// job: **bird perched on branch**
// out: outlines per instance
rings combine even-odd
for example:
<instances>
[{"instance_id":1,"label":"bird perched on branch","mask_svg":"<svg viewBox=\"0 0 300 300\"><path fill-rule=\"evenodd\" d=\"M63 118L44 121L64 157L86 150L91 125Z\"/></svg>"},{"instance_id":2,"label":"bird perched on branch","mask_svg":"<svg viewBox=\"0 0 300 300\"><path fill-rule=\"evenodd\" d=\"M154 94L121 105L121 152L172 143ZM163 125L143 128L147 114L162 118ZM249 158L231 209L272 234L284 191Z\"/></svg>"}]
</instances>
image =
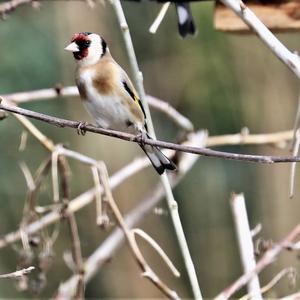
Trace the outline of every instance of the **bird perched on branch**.
<instances>
[{"instance_id":1,"label":"bird perched on branch","mask_svg":"<svg viewBox=\"0 0 300 300\"><path fill-rule=\"evenodd\" d=\"M72 52L77 63L77 67L75 77L76 82L82 101L86 109L95 120L98 126L107 129L117 130L129 133L136 134L150 138L147 132L145 111L134 87L125 71L116 62L112 57L108 47L104 39L97 34L87 32L83 32L74 35L70 44L64 49ZM158 147L140 143L141 147L148 157L158 173L162 174L166 169L171 170L176 170L175 164L164 155Z\"/></svg>"},{"instance_id":2,"label":"bird perched on branch","mask_svg":"<svg viewBox=\"0 0 300 300\"><path fill-rule=\"evenodd\" d=\"M195 26L190 7L190 0L174 0L170 1L166 0L149 0L151 1L162 2L160 3L167 2L171 2L175 4L175 6L177 14L178 29L180 34L183 38L187 36L188 35L195 35L197 31ZM129 1L142 1L140 0L126 0Z\"/></svg>"}]
</instances>

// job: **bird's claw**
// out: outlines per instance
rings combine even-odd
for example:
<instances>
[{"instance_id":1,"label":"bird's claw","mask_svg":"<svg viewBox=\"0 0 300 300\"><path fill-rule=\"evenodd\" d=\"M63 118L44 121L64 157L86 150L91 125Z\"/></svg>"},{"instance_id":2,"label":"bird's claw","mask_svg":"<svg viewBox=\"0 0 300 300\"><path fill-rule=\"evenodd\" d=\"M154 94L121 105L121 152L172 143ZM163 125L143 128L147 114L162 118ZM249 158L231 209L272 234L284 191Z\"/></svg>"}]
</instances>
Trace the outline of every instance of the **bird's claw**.
<instances>
[{"instance_id":1,"label":"bird's claw","mask_svg":"<svg viewBox=\"0 0 300 300\"><path fill-rule=\"evenodd\" d=\"M145 141L147 137L147 134L144 132L142 131L138 133L136 137L137 137L138 142L142 147L145 143Z\"/></svg>"},{"instance_id":2,"label":"bird's claw","mask_svg":"<svg viewBox=\"0 0 300 300\"><path fill-rule=\"evenodd\" d=\"M89 123L85 122L80 122L77 128L77 134L80 135L84 136L86 134L86 130L83 128L81 128L85 126Z\"/></svg>"}]
</instances>

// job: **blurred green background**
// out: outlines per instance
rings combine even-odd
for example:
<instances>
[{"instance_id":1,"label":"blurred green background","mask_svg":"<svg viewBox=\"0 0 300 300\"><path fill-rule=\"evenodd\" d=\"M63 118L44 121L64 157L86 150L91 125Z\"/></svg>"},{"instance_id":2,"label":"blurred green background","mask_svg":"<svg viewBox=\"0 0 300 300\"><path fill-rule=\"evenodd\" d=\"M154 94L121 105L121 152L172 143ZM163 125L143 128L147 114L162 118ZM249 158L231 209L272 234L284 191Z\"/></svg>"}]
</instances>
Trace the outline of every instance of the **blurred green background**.
<instances>
[{"instance_id":1,"label":"blurred green background","mask_svg":"<svg viewBox=\"0 0 300 300\"><path fill-rule=\"evenodd\" d=\"M175 10L171 6L156 35L151 35L147 30L158 13L159 5L145 1L141 3L123 3L140 67L143 72L146 92L167 101L191 120L197 129L204 128L212 135L237 133L246 125L252 133L267 133L291 129L295 118L299 88L296 77L253 35L231 35L215 31L213 27L213 3L193 3L192 10L198 29L198 37L181 40L177 32ZM229 203L230 192L241 192L245 194L251 227L261 222L263 228L260 236L277 241L299 222L300 194L296 179L296 190L294 199L288 199L289 174L290 165L286 164L264 165L202 157L174 191L202 291L206 298L213 297L242 273ZM35 10L29 6L22 6L8 16L6 20L0 22L0 94L52 87L58 83L65 85L74 85L74 64L72 56L63 50L74 33L84 31L100 33L106 40L115 59L130 73L128 61L115 15L109 3L98 4L92 9L83 1L43 1L39 9ZM48 154L30 135L24 152L18 151L22 127L12 116L0 122L0 231L2 235L16 229L21 219L26 190L26 184L19 166L19 161L25 161L33 173ZM141 278L140 271L127 248L123 246L108 264L107 263L86 287L86 298L161 298L162 294L147 281ZM83 137L77 135L75 130L58 128L34 121L38 128L57 143L63 143L72 149L106 162L110 175L142 153L136 145L90 133ZM159 242L182 273L181 279L174 279L149 247L142 245L142 249L150 263L160 276L184 298L192 296L169 215L159 216L153 213L142 222L141 227ZM0 280L0 298L48 298L53 295L59 284L71 275L62 258L63 252L71 247L67 224L60 225L60 234L54 246L54 263L47 275L47 284L39 296L17 290L13 281ZM159 177L149 168L123 183L113 194L124 213L135 206L143 196L148 194ZM23 104L23 107L48 114L78 120L90 120L78 99L60 99ZM102 231L95 225L95 207L91 205L75 215L78 221L84 257L88 257L108 233ZM93 186L90 169L78 163L70 161L72 173L72 198ZM299 263L294 254L285 253L261 274L261 282L266 283L285 266L293 266L299 270ZM158 138L173 141L176 135L176 127L159 113L152 111ZM288 149L282 150L267 146L236 146L218 148L225 151L259 154L288 155ZM11 246L0 251L0 273L11 272L17 268L18 251ZM300 51L300 42L298 33L278 35L288 48ZM279 297L296 290L284 279L268 296ZM41 203L51 203L52 192L49 178L48 184L44 184L40 199ZM164 200L159 207L166 208Z\"/></svg>"}]
</instances>

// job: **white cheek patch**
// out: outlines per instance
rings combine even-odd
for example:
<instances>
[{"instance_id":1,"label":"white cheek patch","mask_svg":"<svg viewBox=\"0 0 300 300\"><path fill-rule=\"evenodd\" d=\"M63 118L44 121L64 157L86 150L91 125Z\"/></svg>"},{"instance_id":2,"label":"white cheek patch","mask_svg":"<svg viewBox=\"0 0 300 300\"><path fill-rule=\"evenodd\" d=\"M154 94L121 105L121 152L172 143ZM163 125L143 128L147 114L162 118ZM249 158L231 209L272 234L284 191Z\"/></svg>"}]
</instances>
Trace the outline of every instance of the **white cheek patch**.
<instances>
[{"instance_id":1,"label":"white cheek patch","mask_svg":"<svg viewBox=\"0 0 300 300\"><path fill-rule=\"evenodd\" d=\"M183 7L182 6L178 6L177 8L178 16L178 20L180 24L184 24L188 19L188 14L187 10Z\"/></svg>"},{"instance_id":2,"label":"white cheek patch","mask_svg":"<svg viewBox=\"0 0 300 300\"><path fill-rule=\"evenodd\" d=\"M85 66L92 65L98 62L100 59L103 51L102 50L101 40L99 35L95 34L91 34L88 36L91 42L90 46L87 49L88 53L86 57L85 57L79 61L78 62L80 66Z\"/></svg>"}]
</instances>

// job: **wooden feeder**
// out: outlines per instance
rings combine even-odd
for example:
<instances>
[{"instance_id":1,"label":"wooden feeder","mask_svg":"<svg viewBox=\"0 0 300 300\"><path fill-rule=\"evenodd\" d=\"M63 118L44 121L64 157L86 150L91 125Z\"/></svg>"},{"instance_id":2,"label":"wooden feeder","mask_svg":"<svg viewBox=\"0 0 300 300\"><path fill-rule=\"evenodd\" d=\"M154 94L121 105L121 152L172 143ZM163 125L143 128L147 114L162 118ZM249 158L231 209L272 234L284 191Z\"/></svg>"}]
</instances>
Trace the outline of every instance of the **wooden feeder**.
<instances>
[{"instance_id":1,"label":"wooden feeder","mask_svg":"<svg viewBox=\"0 0 300 300\"><path fill-rule=\"evenodd\" d=\"M265 0L261 1L243 1L272 32L285 32L300 31L300 0ZM248 33L252 32L249 28L240 18L235 15L233 11L218 2L217 3L215 8L214 23L216 29L227 32Z\"/></svg>"}]
</instances>

